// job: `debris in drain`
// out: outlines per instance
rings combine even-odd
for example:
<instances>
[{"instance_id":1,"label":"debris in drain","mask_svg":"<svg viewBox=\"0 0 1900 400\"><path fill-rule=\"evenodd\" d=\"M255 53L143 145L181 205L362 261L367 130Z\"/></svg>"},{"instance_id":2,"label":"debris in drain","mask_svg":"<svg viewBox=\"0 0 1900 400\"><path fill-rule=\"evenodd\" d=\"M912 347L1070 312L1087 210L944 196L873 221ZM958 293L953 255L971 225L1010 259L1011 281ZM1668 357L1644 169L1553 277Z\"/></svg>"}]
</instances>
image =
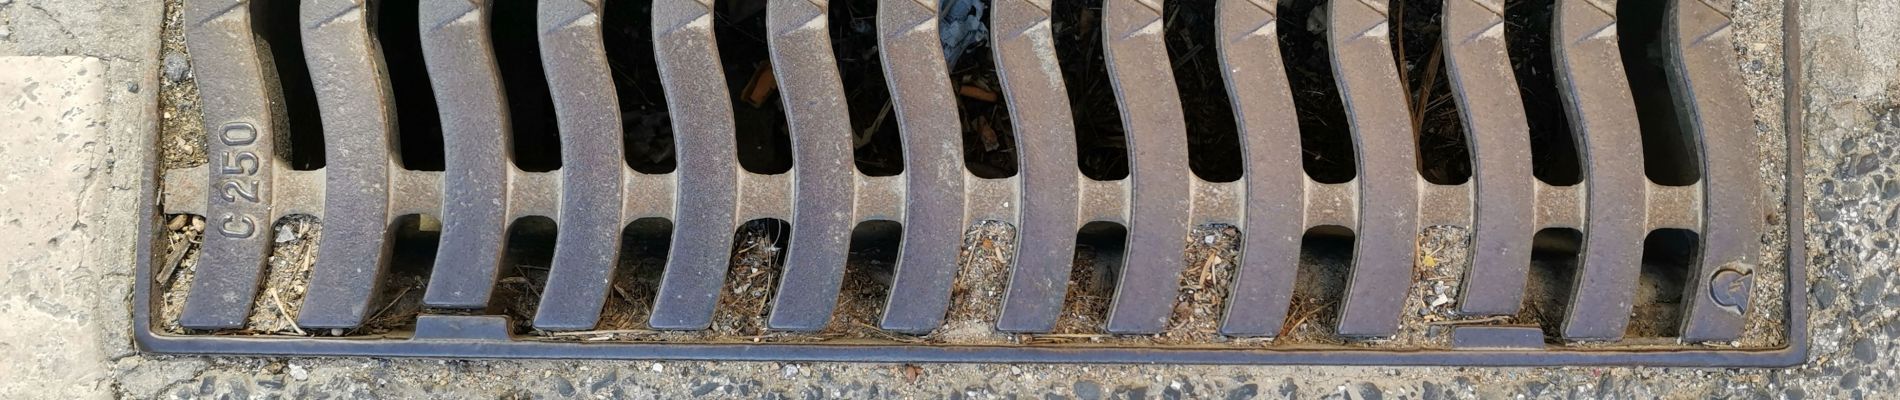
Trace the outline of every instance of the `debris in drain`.
<instances>
[{"instance_id":1,"label":"debris in drain","mask_svg":"<svg viewBox=\"0 0 1900 400\"><path fill-rule=\"evenodd\" d=\"M167 79L159 79L158 98L160 114L157 148L159 163L163 168L183 168L204 164L207 158L201 105L196 74L189 69L191 59L182 32L186 28L181 6L167 7L162 29L165 33L162 48ZM177 72L174 67L184 69Z\"/></svg>"},{"instance_id":2,"label":"debris in drain","mask_svg":"<svg viewBox=\"0 0 1900 400\"><path fill-rule=\"evenodd\" d=\"M1239 254L1240 230L1230 225L1217 224L1195 227L1186 238L1184 250L1188 264L1180 279L1180 290L1166 329L1157 339L1164 342L1207 342L1221 340L1219 325L1235 273Z\"/></svg>"},{"instance_id":3,"label":"debris in drain","mask_svg":"<svg viewBox=\"0 0 1900 400\"><path fill-rule=\"evenodd\" d=\"M1402 1L1392 7L1393 33L1392 48L1399 65L1399 75L1406 86L1411 125L1417 137L1420 172L1428 181L1439 184L1455 184L1465 182L1471 175L1471 161L1468 155L1465 132L1459 109L1452 96L1441 38L1443 11L1439 2L1425 1Z\"/></svg>"},{"instance_id":4,"label":"debris in drain","mask_svg":"<svg viewBox=\"0 0 1900 400\"><path fill-rule=\"evenodd\" d=\"M926 337L934 341L947 341L951 342L1007 338L994 330L1003 295L1009 280L1009 265L1014 258L1016 229L1012 224L998 221L978 221L966 230L960 255L959 270L952 291L950 307L943 326Z\"/></svg>"},{"instance_id":5,"label":"debris in drain","mask_svg":"<svg viewBox=\"0 0 1900 400\"><path fill-rule=\"evenodd\" d=\"M1342 343L1341 339L1334 335L1340 305L1352 263L1353 241L1324 231L1316 230L1303 235L1298 274L1286 319L1274 341L1281 345L1304 344L1336 345Z\"/></svg>"},{"instance_id":6,"label":"debris in drain","mask_svg":"<svg viewBox=\"0 0 1900 400\"><path fill-rule=\"evenodd\" d=\"M816 336L821 340L848 338L877 338L907 342L917 342L922 340L912 336L887 333L877 327L879 316L889 292L890 283L893 277L897 243L893 241L886 246L874 245L861 247L854 245L849 256L840 289L839 299L830 321Z\"/></svg>"},{"instance_id":7,"label":"debris in drain","mask_svg":"<svg viewBox=\"0 0 1900 400\"><path fill-rule=\"evenodd\" d=\"M689 343L829 342L833 344L926 343L948 345L1047 344L1051 347L1230 348L1243 347L1412 350L1446 348L1454 325L1523 324L1551 328L1563 314L1566 286L1576 265L1533 262L1525 307L1517 315L1461 316L1459 294L1473 252L1471 227L1433 226L1419 231L1411 283L1403 293L1363 293L1367 296L1405 296L1396 336L1367 340L1338 338L1333 330L1354 267L1351 232L1333 248L1301 253L1299 279L1281 332L1266 338L1228 338L1218 334L1241 259L1241 229L1223 224L1196 226L1185 239L1179 281L1131 283L1179 285L1164 331L1153 335L1114 335L1102 329L1116 293L1127 231L1078 241L1068 281L1042 282L1067 290L1052 333L1000 334L994 328L1009 281L1019 227L999 221L978 221L966 227L944 324L925 336L889 333L875 327L890 293L896 250L862 249L853 242L831 322L818 332L777 332L766 329L791 230L782 220L758 220L741 225L729 259L710 328L689 332L653 330L647 320L668 258L663 251L619 261L598 326L586 332L542 332L530 327L548 275L548 262L510 259L495 279L496 301L487 309L428 310L421 305L430 259L395 260L380 280L361 329L307 331L294 324L301 304L308 287L321 228L314 218L294 215L258 231L273 245L244 329L201 331L182 329L176 321L194 278L197 256L207 223L201 216L165 216L151 263L155 331L195 335L290 335L404 337L420 314L513 316L518 341L548 340ZM1039 50L1056 54L1077 131L1076 162L1088 178L1125 178L1130 157L1112 83L1104 71L1100 0L1058 3L1047 31L1057 42ZM941 39L962 124L965 168L980 178L1003 178L1016 173L1015 138L988 41L983 0L946 0L940 11ZM1324 1L1283 0L1284 29L1280 43L1303 133L1337 133L1302 140L1308 175L1322 182L1353 177L1351 137L1330 65L1326 54ZM1393 5L1393 43L1404 88L1412 125L1420 137L1421 174L1441 182L1469 172L1469 163L1441 157L1463 153L1460 116L1447 89L1443 49L1436 42L1441 20L1417 2ZM834 47L853 113L855 155L860 174L877 176L872 167L901 172L903 164L893 105L882 77L870 0L834 3ZM735 106L742 153L789 141L783 110L774 72L790 75L766 62L761 2L725 2L714 23L736 46L718 45ZM1174 62L1176 91L1203 94L1182 111L1191 120L1221 120L1211 107L1228 107L1222 75L1205 60L1218 43L1202 35L1214 0L1185 0L1170 4L1165 32ZM205 163L195 75L180 40L167 39L163 48L158 173L175 172ZM1682 302L1678 266L1649 266L1635 306L1631 335L1638 339L1578 346L1646 346L1673 340ZM666 164L672 155L671 122L658 91L640 92L646 103L622 110L631 164ZM1231 153L1240 149L1216 132L1192 129L1187 143ZM741 168L757 157L790 163L790 149L740 157ZM1550 75L1549 61L1512 64L1537 76ZM174 10L166 16L166 31L184 30ZM437 247L433 243L392 244L393 251ZM634 41L650 27L621 26ZM650 84L660 79L649 73L630 80ZM426 217L401 230L438 224ZM1771 309L1764 330L1780 329Z\"/></svg>"},{"instance_id":8,"label":"debris in drain","mask_svg":"<svg viewBox=\"0 0 1900 400\"><path fill-rule=\"evenodd\" d=\"M1032 335L1025 341L1031 343L1058 343L1085 340L1097 341L1110 337L1104 330L1104 324L1109 311L1115 282L1114 274L1121 263L1120 259L1126 232L1117 227L1091 231L1091 227L1085 225L1083 234L1079 235L1068 286L1065 293L1062 310L1051 333Z\"/></svg>"},{"instance_id":9,"label":"debris in drain","mask_svg":"<svg viewBox=\"0 0 1900 400\"><path fill-rule=\"evenodd\" d=\"M532 320L542 294L541 289L545 287L549 270L548 266L515 263L506 267L497 283L497 288L494 294L496 304L490 305L501 308L500 312L511 317L517 331L533 331Z\"/></svg>"},{"instance_id":10,"label":"debris in drain","mask_svg":"<svg viewBox=\"0 0 1900 400\"><path fill-rule=\"evenodd\" d=\"M552 340L609 341L626 340L638 340L661 332L647 328L647 323L660 279L665 267L665 258L669 242L670 230L642 230L630 227L629 234L622 240L625 245L611 281L611 286L598 323L594 330L565 332L540 332L544 338ZM642 226L640 222L635 222L636 227Z\"/></svg>"},{"instance_id":11,"label":"debris in drain","mask_svg":"<svg viewBox=\"0 0 1900 400\"><path fill-rule=\"evenodd\" d=\"M719 295L719 303L712 324L712 331L722 335L747 336L760 336L765 334L769 300L782 266L784 246L789 232L784 223L772 220L754 220L743 225L739 230L727 277Z\"/></svg>"},{"instance_id":12,"label":"debris in drain","mask_svg":"<svg viewBox=\"0 0 1900 400\"><path fill-rule=\"evenodd\" d=\"M412 330L417 316L423 312L422 296L432 269L440 234L440 221L425 216L413 215L397 219L394 229L390 262L378 293L373 299L363 325L356 329L332 329L326 332L315 332L319 335L335 336L358 335L381 335Z\"/></svg>"},{"instance_id":13,"label":"debris in drain","mask_svg":"<svg viewBox=\"0 0 1900 400\"><path fill-rule=\"evenodd\" d=\"M170 333L179 334L188 332L179 323L189 288L195 277L195 268L205 226L204 217L194 215L173 215L167 224L165 262L154 275L155 288L161 289L164 294L158 315L161 320L161 330Z\"/></svg>"},{"instance_id":14,"label":"debris in drain","mask_svg":"<svg viewBox=\"0 0 1900 400\"><path fill-rule=\"evenodd\" d=\"M247 330L254 333L274 335L309 335L306 331L297 326L296 319L309 285L310 271L316 260L317 246L321 237L321 224L313 217L305 215L293 215L283 219L274 228L276 244L272 250L263 284L258 293L246 326Z\"/></svg>"},{"instance_id":15,"label":"debris in drain","mask_svg":"<svg viewBox=\"0 0 1900 400\"><path fill-rule=\"evenodd\" d=\"M336 329L319 333L331 336L364 335L380 335L412 329L417 315L421 314L424 308L421 301L424 288L427 282L426 277L419 275L407 275L399 274L385 283L382 295L378 297L383 302L367 317L364 325L354 330Z\"/></svg>"},{"instance_id":16,"label":"debris in drain","mask_svg":"<svg viewBox=\"0 0 1900 400\"><path fill-rule=\"evenodd\" d=\"M989 41L989 26L984 22L987 11L987 2L980 0L946 0L939 8L939 34L947 65L955 66L959 64L959 60L966 55L972 47L987 46Z\"/></svg>"},{"instance_id":17,"label":"debris in drain","mask_svg":"<svg viewBox=\"0 0 1900 400\"><path fill-rule=\"evenodd\" d=\"M1467 320L1457 312L1458 289L1469 262L1471 230L1461 226L1437 225L1424 228L1418 238L1411 285L1405 295L1407 299L1402 310L1400 330L1384 344L1403 347L1442 347L1448 345L1450 339L1446 327L1450 325L1487 323L1490 319Z\"/></svg>"},{"instance_id":18,"label":"debris in drain","mask_svg":"<svg viewBox=\"0 0 1900 400\"><path fill-rule=\"evenodd\" d=\"M1068 303L1054 333L1048 334L1024 335L1024 343L1065 343L1081 341L1103 344L1152 346L1193 345L1220 345L1244 347L1255 347L1276 342L1275 338L1230 338L1219 334L1219 321L1223 316L1240 257L1241 233L1237 227L1222 224L1196 226L1183 240L1184 263L1178 293L1167 326L1161 333L1152 335L1111 335L1101 330L1101 324L1110 307L1109 296L1113 291L1114 279L1098 275L1107 273L1114 263L1105 261L1095 252L1078 252L1077 268L1073 274Z\"/></svg>"}]
</instances>

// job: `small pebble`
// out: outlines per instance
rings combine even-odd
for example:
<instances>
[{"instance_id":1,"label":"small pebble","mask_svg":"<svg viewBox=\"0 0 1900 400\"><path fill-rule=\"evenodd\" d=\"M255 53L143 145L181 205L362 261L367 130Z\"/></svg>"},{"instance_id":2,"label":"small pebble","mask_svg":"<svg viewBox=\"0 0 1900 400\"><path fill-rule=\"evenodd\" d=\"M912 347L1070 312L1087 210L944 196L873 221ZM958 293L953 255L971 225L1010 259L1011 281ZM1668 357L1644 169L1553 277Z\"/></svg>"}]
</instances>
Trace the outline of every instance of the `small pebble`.
<instances>
[{"instance_id":1,"label":"small pebble","mask_svg":"<svg viewBox=\"0 0 1900 400\"><path fill-rule=\"evenodd\" d=\"M297 240L297 235L291 225L287 224L277 226L274 241L277 243L287 243Z\"/></svg>"},{"instance_id":2,"label":"small pebble","mask_svg":"<svg viewBox=\"0 0 1900 400\"><path fill-rule=\"evenodd\" d=\"M290 377L296 380L301 381L307 380L309 376L308 372L302 365L291 364L288 368Z\"/></svg>"},{"instance_id":3,"label":"small pebble","mask_svg":"<svg viewBox=\"0 0 1900 400\"><path fill-rule=\"evenodd\" d=\"M1072 386L1072 390L1077 398L1085 400L1091 400L1100 399L1102 395L1101 391L1102 389L1098 383L1084 380L1076 382Z\"/></svg>"},{"instance_id":4,"label":"small pebble","mask_svg":"<svg viewBox=\"0 0 1900 400\"><path fill-rule=\"evenodd\" d=\"M175 53L168 53L163 56L162 62L163 74L168 82L177 83L183 81L190 72L189 63L181 54Z\"/></svg>"}]
</instances>

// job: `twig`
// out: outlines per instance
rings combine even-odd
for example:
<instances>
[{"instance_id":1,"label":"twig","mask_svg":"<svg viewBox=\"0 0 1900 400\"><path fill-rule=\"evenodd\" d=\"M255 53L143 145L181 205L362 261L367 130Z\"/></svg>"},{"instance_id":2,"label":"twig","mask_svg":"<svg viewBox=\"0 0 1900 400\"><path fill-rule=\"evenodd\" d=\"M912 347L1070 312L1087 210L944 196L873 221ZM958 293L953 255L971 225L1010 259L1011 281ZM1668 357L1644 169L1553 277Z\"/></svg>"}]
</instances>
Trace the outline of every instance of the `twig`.
<instances>
[{"instance_id":1,"label":"twig","mask_svg":"<svg viewBox=\"0 0 1900 400\"><path fill-rule=\"evenodd\" d=\"M1217 254L1210 254L1204 261L1202 267L1202 272L1198 284L1203 288L1208 287L1208 280L1215 275L1215 269L1223 259Z\"/></svg>"},{"instance_id":2,"label":"twig","mask_svg":"<svg viewBox=\"0 0 1900 400\"><path fill-rule=\"evenodd\" d=\"M403 298L414 287L404 287L397 295L392 297L391 301L388 303L369 318L369 320L373 321L379 318Z\"/></svg>"},{"instance_id":3,"label":"twig","mask_svg":"<svg viewBox=\"0 0 1900 400\"><path fill-rule=\"evenodd\" d=\"M874 135L878 132L892 110L893 102L887 100L872 123L866 130L862 131L854 141L854 148L862 147L870 143Z\"/></svg>"},{"instance_id":4,"label":"twig","mask_svg":"<svg viewBox=\"0 0 1900 400\"><path fill-rule=\"evenodd\" d=\"M1428 323L1431 325L1472 325L1506 321L1513 316L1503 315L1499 315L1479 319L1459 320L1451 320L1435 321Z\"/></svg>"},{"instance_id":5,"label":"twig","mask_svg":"<svg viewBox=\"0 0 1900 400\"><path fill-rule=\"evenodd\" d=\"M619 329L615 330L602 330L580 331L550 332L546 334L550 336L561 337L585 336L600 335L617 335L621 334L642 335L648 335L661 333L659 331L642 329Z\"/></svg>"},{"instance_id":6,"label":"twig","mask_svg":"<svg viewBox=\"0 0 1900 400\"><path fill-rule=\"evenodd\" d=\"M612 287L615 292L621 297L623 301L630 306L637 306L628 290L619 285L613 285Z\"/></svg>"},{"instance_id":7,"label":"twig","mask_svg":"<svg viewBox=\"0 0 1900 400\"><path fill-rule=\"evenodd\" d=\"M169 256L165 265L155 277L157 282L162 285L169 284L177 268L195 245L194 243L187 239L180 250L175 252Z\"/></svg>"},{"instance_id":8,"label":"twig","mask_svg":"<svg viewBox=\"0 0 1900 400\"><path fill-rule=\"evenodd\" d=\"M515 264L514 267L516 273L520 275L529 291L534 297L536 299L540 299L542 296L535 284L529 279L519 264Z\"/></svg>"},{"instance_id":9,"label":"twig","mask_svg":"<svg viewBox=\"0 0 1900 400\"><path fill-rule=\"evenodd\" d=\"M292 330L299 336L307 335L294 321L294 317L291 316L284 305L284 301L280 298L278 291L272 290L270 293L271 297L276 304L274 308L277 310L279 315L286 321L293 321L289 325ZM281 332L281 327L277 328Z\"/></svg>"}]
</instances>

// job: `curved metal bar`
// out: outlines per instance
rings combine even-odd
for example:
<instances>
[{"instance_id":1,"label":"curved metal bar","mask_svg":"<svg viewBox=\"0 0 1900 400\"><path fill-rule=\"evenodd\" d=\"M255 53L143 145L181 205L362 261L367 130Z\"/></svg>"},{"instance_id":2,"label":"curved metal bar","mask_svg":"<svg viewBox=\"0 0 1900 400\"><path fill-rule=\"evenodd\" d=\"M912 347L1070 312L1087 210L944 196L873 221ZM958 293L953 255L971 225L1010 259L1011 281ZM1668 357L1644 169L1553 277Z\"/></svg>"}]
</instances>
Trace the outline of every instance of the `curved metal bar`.
<instances>
[{"instance_id":1,"label":"curved metal bar","mask_svg":"<svg viewBox=\"0 0 1900 400\"><path fill-rule=\"evenodd\" d=\"M1528 123L1507 48L1503 0L1444 0L1442 38L1447 74L1471 150L1472 182L1475 187L1471 252L1472 259L1460 287L1460 312L1473 315L1514 315L1522 305L1528 276L1535 219L1532 168Z\"/></svg>"},{"instance_id":2,"label":"curved metal bar","mask_svg":"<svg viewBox=\"0 0 1900 400\"><path fill-rule=\"evenodd\" d=\"M650 323L655 329L700 329L708 325L729 265L737 208L739 168L737 160L732 107L713 33L713 15L709 3L698 0L655 0L652 13L655 61L664 89L678 153L678 168L674 175L677 192L674 209L674 228L666 265Z\"/></svg>"},{"instance_id":3,"label":"curved metal bar","mask_svg":"<svg viewBox=\"0 0 1900 400\"><path fill-rule=\"evenodd\" d=\"M273 121L260 53L252 29L251 2L242 0L225 2L193 1L186 5L185 18L193 24L186 30L188 50L195 56L194 69L203 79L199 82L206 135L210 191L205 211L209 228L201 246L199 264L179 320L180 326L193 329L221 329L242 327L248 317L271 241L274 171L289 167L275 156L274 146L277 128Z\"/></svg>"},{"instance_id":4,"label":"curved metal bar","mask_svg":"<svg viewBox=\"0 0 1900 400\"><path fill-rule=\"evenodd\" d=\"M490 27L488 15L493 0L421 0L419 18L423 52L443 125L445 166L443 174L442 229L436 259L423 300L427 306L449 308L486 308L502 263L511 203L509 189L516 171L509 161L507 147L509 127L499 74L489 34Z\"/></svg>"},{"instance_id":5,"label":"curved metal bar","mask_svg":"<svg viewBox=\"0 0 1900 400\"><path fill-rule=\"evenodd\" d=\"M993 57L1011 118L1021 169L1017 248L996 329L1008 332L1045 332L1052 329L1057 319L1069 281L1079 220L1077 202L1080 190L1073 119L1055 51L1050 19L1051 0L995 0L990 11Z\"/></svg>"},{"instance_id":6,"label":"curved metal bar","mask_svg":"<svg viewBox=\"0 0 1900 400\"><path fill-rule=\"evenodd\" d=\"M1226 85L1235 113L1245 160L1241 256L1220 327L1221 334L1232 336L1269 336L1278 334L1284 324L1297 275L1301 242L1304 232L1305 185L1307 178L1303 173L1299 131L1287 75L1278 49L1276 5L1271 0L1218 0L1216 18L1216 37Z\"/></svg>"},{"instance_id":7,"label":"curved metal bar","mask_svg":"<svg viewBox=\"0 0 1900 400\"><path fill-rule=\"evenodd\" d=\"M300 326L314 328L353 328L362 324L389 261L392 237L391 171L401 168L393 163L396 137L392 92L381 54L368 24L364 0L303 0L301 16L303 46L324 122L326 151L323 230L305 298L296 319Z\"/></svg>"},{"instance_id":8,"label":"curved metal bar","mask_svg":"<svg viewBox=\"0 0 1900 400\"><path fill-rule=\"evenodd\" d=\"M912 333L926 333L941 324L949 305L952 286L958 271L959 251L966 222L961 122L938 33L938 8L936 0L879 0L876 19L880 55L904 148L905 204L901 245L888 300L880 324L884 329Z\"/></svg>"},{"instance_id":9,"label":"curved metal bar","mask_svg":"<svg viewBox=\"0 0 1900 400\"><path fill-rule=\"evenodd\" d=\"M784 265L767 325L774 330L812 331L824 327L836 307L848 251L855 193L851 129L841 81L829 37L826 0L774 0L767 4L768 44L773 72L779 84L794 151L792 231Z\"/></svg>"},{"instance_id":10,"label":"curved metal bar","mask_svg":"<svg viewBox=\"0 0 1900 400\"><path fill-rule=\"evenodd\" d=\"M534 316L534 327L544 330L592 330L599 318L620 252L623 227L623 176L627 174L618 101L603 44L600 0L541 0L536 15L541 58L557 120L563 165L560 169L559 225L547 281Z\"/></svg>"},{"instance_id":11,"label":"curved metal bar","mask_svg":"<svg viewBox=\"0 0 1900 400\"><path fill-rule=\"evenodd\" d=\"M1702 154L1704 218L1701 229L1702 249L1697 267L1685 284L1685 318L1681 324L1683 341L1731 341L1741 336L1758 255L1763 218L1760 205L1759 160L1751 107L1748 103L1732 43L1732 0L1675 1L1669 3L1663 37L1673 62L1667 70L1678 109L1683 111Z\"/></svg>"},{"instance_id":12,"label":"curved metal bar","mask_svg":"<svg viewBox=\"0 0 1900 400\"><path fill-rule=\"evenodd\" d=\"M1615 0L1557 0L1552 33L1555 73L1573 133L1583 150L1586 192L1585 231L1579 266L1561 327L1562 337L1572 340L1609 340L1622 338L1628 324L1635 286L1640 272L1646 217L1646 185L1641 138L1633 100L1619 51L1616 31Z\"/></svg>"},{"instance_id":13,"label":"curved metal bar","mask_svg":"<svg viewBox=\"0 0 1900 400\"><path fill-rule=\"evenodd\" d=\"M1129 240L1105 330L1114 333L1156 333L1165 328L1178 293L1180 275L1185 267L1181 242L1189 231L1190 189L1185 123L1169 63L1155 61L1169 59L1163 39L1162 0L1105 0L1103 12L1103 36L1106 61L1127 136L1130 167Z\"/></svg>"},{"instance_id":14,"label":"curved metal bar","mask_svg":"<svg viewBox=\"0 0 1900 400\"><path fill-rule=\"evenodd\" d=\"M1405 97L1391 50L1385 0L1335 0L1328 3L1329 28L1327 33L1332 66L1351 127L1357 155L1360 209L1351 276L1340 312L1337 334L1350 337L1388 337L1396 331L1405 296L1394 294L1404 293L1411 282L1417 231L1418 184L1415 138L1404 103Z\"/></svg>"}]
</instances>

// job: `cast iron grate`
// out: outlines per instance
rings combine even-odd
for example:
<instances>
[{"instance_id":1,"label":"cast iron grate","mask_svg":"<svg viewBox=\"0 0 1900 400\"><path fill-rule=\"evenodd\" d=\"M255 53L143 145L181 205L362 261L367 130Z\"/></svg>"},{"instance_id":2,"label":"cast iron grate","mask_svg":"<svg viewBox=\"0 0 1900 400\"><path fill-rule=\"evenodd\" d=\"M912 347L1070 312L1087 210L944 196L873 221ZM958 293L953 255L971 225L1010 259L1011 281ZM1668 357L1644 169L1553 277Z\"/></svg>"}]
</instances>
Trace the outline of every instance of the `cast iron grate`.
<instances>
[{"instance_id":1,"label":"cast iron grate","mask_svg":"<svg viewBox=\"0 0 1900 400\"><path fill-rule=\"evenodd\" d=\"M1283 0L775 0L769 1L425 0L415 5L359 0L187 1L183 13L207 130L205 166L156 171L139 273L138 338L148 351L187 353L819 360L1276 363L1784 365L1799 362L1805 351L1802 257L1764 237L1774 213L1731 39L1726 0L1618 4L1613 0ZM721 330L734 307L759 320L750 335ZM293 302L261 282L294 272ZM254 313L266 300L283 326L259 330ZM976 314L975 335L945 335L963 314ZM302 271L280 248L308 240ZM1799 173L1788 171L1788 204L1799 205ZM1445 246L1467 249L1436 273ZM1080 303L1101 304L1094 315L1070 318ZM1769 268L1786 282L1755 282ZM1786 266L1760 262L1787 251Z\"/></svg>"}]
</instances>

